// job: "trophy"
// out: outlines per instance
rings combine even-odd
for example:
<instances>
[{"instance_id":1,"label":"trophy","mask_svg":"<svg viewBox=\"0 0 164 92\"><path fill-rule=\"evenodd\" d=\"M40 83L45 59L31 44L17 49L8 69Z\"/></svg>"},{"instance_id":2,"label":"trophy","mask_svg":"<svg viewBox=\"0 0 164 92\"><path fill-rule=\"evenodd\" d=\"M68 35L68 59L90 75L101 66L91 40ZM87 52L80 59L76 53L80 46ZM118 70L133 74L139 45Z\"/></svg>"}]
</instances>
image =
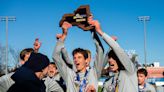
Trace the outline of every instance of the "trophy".
<instances>
[{"instance_id":1,"label":"trophy","mask_svg":"<svg viewBox=\"0 0 164 92\"><path fill-rule=\"evenodd\" d=\"M82 5L84 6L80 6L76 11L75 9L74 13L70 14L64 14L62 18L59 23L60 28L65 20L66 21L72 24L72 26L77 26L81 28L85 31L87 31L93 29L93 27L88 24L88 19L87 18L91 15L89 5Z\"/></svg>"}]
</instances>

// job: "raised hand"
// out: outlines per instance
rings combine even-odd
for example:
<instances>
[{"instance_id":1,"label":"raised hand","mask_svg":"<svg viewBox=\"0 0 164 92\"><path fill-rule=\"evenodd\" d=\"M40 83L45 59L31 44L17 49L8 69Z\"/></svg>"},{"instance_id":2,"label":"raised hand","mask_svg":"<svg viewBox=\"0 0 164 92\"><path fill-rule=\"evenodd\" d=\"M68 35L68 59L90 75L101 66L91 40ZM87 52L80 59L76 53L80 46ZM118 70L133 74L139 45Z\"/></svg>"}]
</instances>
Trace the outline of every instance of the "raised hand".
<instances>
[{"instance_id":1,"label":"raised hand","mask_svg":"<svg viewBox=\"0 0 164 92\"><path fill-rule=\"evenodd\" d=\"M71 27L73 26L71 24L67 22L63 22L62 26L63 32L63 34L67 34L67 30Z\"/></svg>"},{"instance_id":2,"label":"raised hand","mask_svg":"<svg viewBox=\"0 0 164 92\"><path fill-rule=\"evenodd\" d=\"M41 46L41 42L39 42L39 38L36 38L34 44L33 43L34 49L34 51L37 53L39 50Z\"/></svg>"},{"instance_id":3,"label":"raised hand","mask_svg":"<svg viewBox=\"0 0 164 92\"><path fill-rule=\"evenodd\" d=\"M88 22L91 26L95 27L95 31L99 33L101 36L103 33L101 29L100 23L96 20L93 20L93 16L91 16L88 18Z\"/></svg>"},{"instance_id":4,"label":"raised hand","mask_svg":"<svg viewBox=\"0 0 164 92\"><path fill-rule=\"evenodd\" d=\"M68 29L73 26L71 24L67 22L63 22L62 27L61 25L62 29L62 32L63 30L62 34L58 34L57 33L56 38L62 40L60 41L64 41L67 35Z\"/></svg>"}]
</instances>

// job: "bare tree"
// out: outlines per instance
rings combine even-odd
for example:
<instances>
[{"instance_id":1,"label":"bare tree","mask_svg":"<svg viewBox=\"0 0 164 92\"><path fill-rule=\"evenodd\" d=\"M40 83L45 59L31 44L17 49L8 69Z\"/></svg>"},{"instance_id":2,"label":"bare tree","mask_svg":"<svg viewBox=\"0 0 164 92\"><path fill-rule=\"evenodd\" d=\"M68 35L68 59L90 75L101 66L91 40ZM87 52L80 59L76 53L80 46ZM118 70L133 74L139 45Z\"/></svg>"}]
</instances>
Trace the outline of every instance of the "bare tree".
<instances>
[{"instance_id":1,"label":"bare tree","mask_svg":"<svg viewBox=\"0 0 164 92\"><path fill-rule=\"evenodd\" d=\"M7 66L9 73L12 69L16 68L17 64L18 66L19 56L19 51L17 51L14 49L10 47L9 46L8 53L8 66L7 64L8 68ZM4 74L5 73L4 69L5 71L5 63L6 65L5 60L5 54L6 56L5 52L6 54L5 46L2 46L0 43L0 75Z\"/></svg>"},{"instance_id":2,"label":"bare tree","mask_svg":"<svg viewBox=\"0 0 164 92\"><path fill-rule=\"evenodd\" d=\"M4 69L5 71L5 49L0 43L0 75L4 74L5 73Z\"/></svg>"},{"instance_id":3,"label":"bare tree","mask_svg":"<svg viewBox=\"0 0 164 92\"><path fill-rule=\"evenodd\" d=\"M19 51L14 49L10 47L9 49L9 53L10 57L9 62L11 64L8 64L8 71L10 72L14 70L18 67L19 63Z\"/></svg>"}]
</instances>

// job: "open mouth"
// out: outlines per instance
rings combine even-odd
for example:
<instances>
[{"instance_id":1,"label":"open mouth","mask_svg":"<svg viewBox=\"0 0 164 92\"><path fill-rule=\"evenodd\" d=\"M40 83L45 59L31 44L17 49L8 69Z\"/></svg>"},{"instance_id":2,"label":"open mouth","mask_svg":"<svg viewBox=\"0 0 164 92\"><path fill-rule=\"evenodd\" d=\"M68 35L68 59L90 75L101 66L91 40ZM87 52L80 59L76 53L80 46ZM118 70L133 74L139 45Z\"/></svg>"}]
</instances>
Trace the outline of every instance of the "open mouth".
<instances>
[{"instance_id":1,"label":"open mouth","mask_svg":"<svg viewBox=\"0 0 164 92\"><path fill-rule=\"evenodd\" d=\"M110 66L109 66L111 70L114 68L114 64L110 64Z\"/></svg>"},{"instance_id":2,"label":"open mouth","mask_svg":"<svg viewBox=\"0 0 164 92\"><path fill-rule=\"evenodd\" d=\"M76 63L76 66L79 66L80 64L81 63Z\"/></svg>"},{"instance_id":3,"label":"open mouth","mask_svg":"<svg viewBox=\"0 0 164 92\"><path fill-rule=\"evenodd\" d=\"M113 64L110 65L111 67L115 65Z\"/></svg>"},{"instance_id":4,"label":"open mouth","mask_svg":"<svg viewBox=\"0 0 164 92\"><path fill-rule=\"evenodd\" d=\"M50 73L54 73L54 71L50 71Z\"/></svg>"}]
</instances>

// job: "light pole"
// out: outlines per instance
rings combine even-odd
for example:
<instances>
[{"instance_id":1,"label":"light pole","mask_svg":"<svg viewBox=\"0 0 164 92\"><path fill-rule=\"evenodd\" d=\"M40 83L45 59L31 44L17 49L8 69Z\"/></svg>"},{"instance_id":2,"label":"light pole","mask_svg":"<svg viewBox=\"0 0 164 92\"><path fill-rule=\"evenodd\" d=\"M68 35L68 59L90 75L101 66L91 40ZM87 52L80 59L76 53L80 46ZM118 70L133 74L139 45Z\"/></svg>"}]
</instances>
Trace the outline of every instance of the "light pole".
<instances>
[{"instance_id":1,"label":"light pole","mask_svg":"<svg viewBox=\"0 0 164 92\"><path fill-rule=\"evenodd\" d=\"M6 55L5 60L5 74L9 73L8 72L8 21L16 21L16 17L14 16L0 16L0 21L6 21L6 53L5 57Z\"/></svg>"},{"instance_id":2,"label":"light pole","mask_svg":"<svg viewBox=\"0 0 164 92\"><path fill-rule=\"evenodd\" d=\"M147 58L146 45L146 21L149 21L150 20L150 16L139 16L138 19L139 21L143 21L144 25L144 55L145 67L147 67L147 59L145 58Z\"/></svg>"}]
</instances>

